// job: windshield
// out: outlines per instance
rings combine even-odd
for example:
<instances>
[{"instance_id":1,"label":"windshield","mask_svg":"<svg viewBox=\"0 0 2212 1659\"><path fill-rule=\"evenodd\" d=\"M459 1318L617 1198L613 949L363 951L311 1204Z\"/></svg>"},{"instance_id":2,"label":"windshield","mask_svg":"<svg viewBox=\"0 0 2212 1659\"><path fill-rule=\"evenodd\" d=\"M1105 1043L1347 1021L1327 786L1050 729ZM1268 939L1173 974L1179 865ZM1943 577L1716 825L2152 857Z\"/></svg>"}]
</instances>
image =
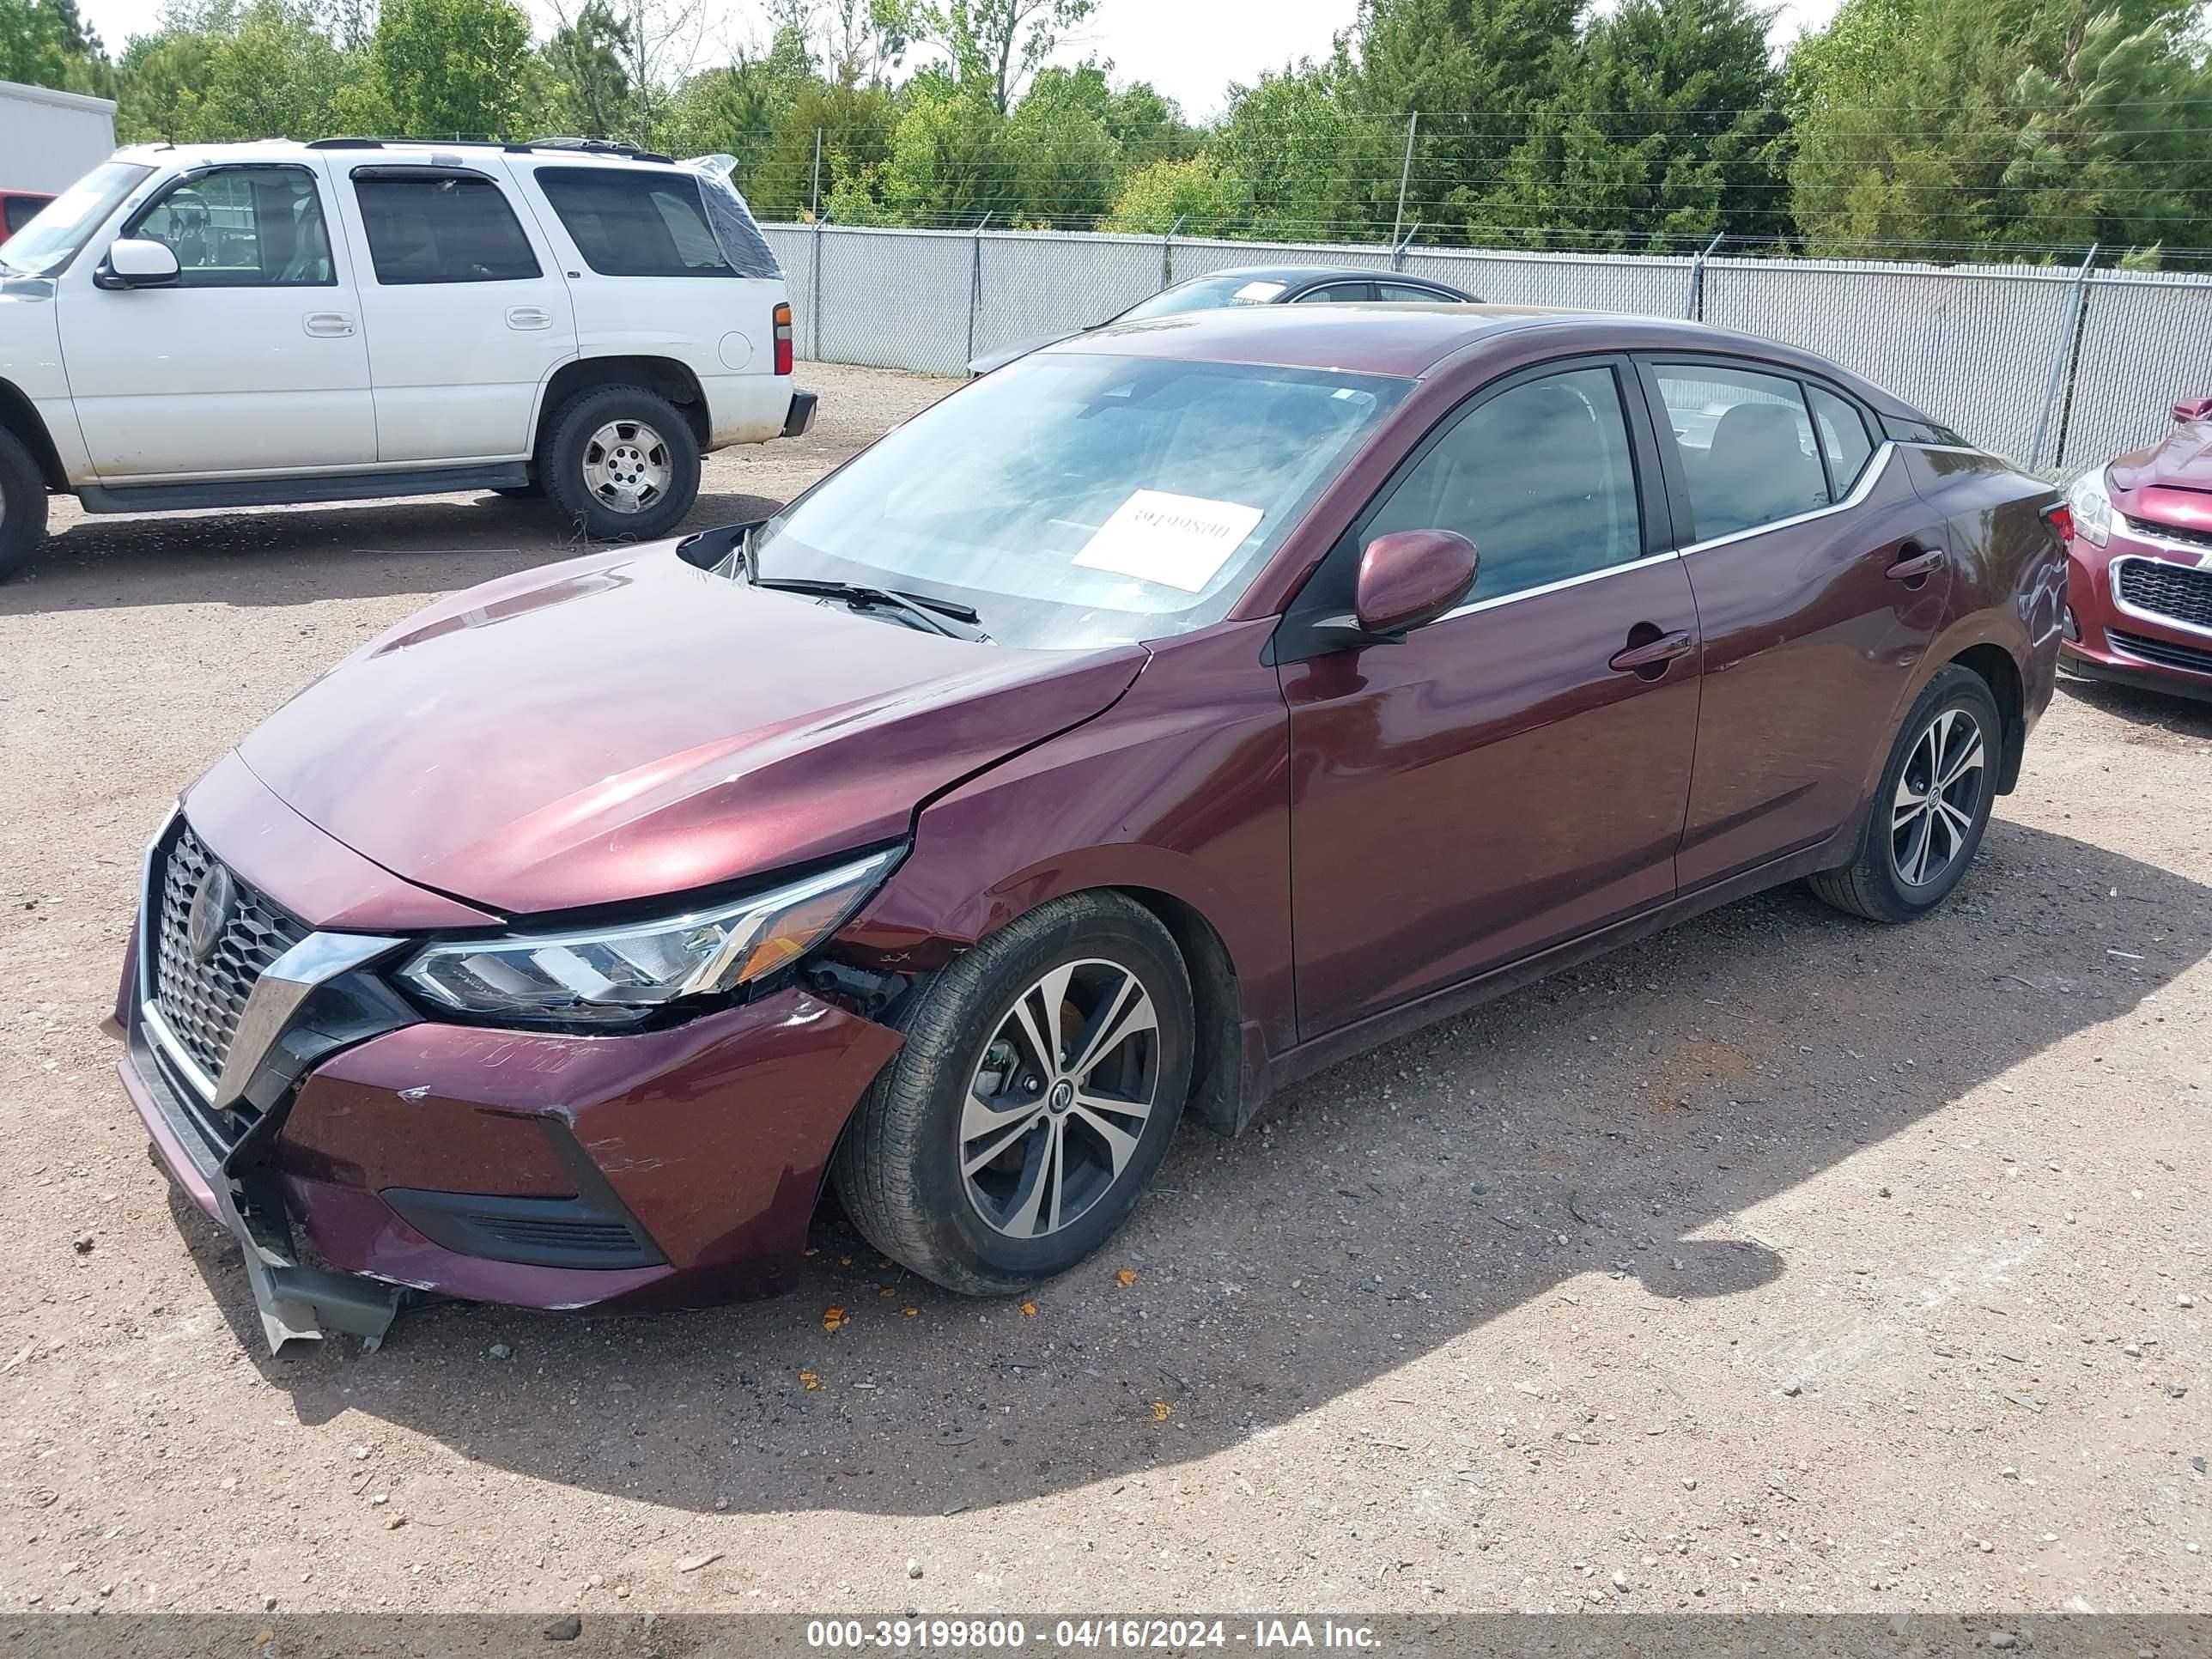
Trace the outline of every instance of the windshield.
<instances>
[{"instance_id":1,"label":"windshield","mask_svg":"<svg viewBox=\"0 0 2212 1659\"><path fill-rule=\"evenodd\" d=\"M1139 320L1231 306L1273 303L1290 284L1273 279L1235 273L1193 280L1170 287L1117 315L1115 321Z\"/></svg>"},{"instance_id":2,"label":"windshield","mask_svg":"<svg viewBox=\"0 0 2212 1659\"><path fill-rule=\"evenodd\" d=\"M1167 637L1224 617L1292 523L1406 392L1407 382L1336 372L1047 352L981 378L887 434L767 523L753 539L754 565L762 580L809 578L860 582L973 605L983 629L1003 645L1074 647Z\"/></svg>"},{"instance_id":3,"label":"windshield","mask_svg":"<svg viewBox=\"0 0 2212 1659\"><path fill-rule=\"evenodd\" d=\"M64 269L111 213L153 169L143 165L111 161L95 167L43 209L30 222L0 246L0 264L14 275L35 276L52 276Z\"/></svg>"}]
</instances>

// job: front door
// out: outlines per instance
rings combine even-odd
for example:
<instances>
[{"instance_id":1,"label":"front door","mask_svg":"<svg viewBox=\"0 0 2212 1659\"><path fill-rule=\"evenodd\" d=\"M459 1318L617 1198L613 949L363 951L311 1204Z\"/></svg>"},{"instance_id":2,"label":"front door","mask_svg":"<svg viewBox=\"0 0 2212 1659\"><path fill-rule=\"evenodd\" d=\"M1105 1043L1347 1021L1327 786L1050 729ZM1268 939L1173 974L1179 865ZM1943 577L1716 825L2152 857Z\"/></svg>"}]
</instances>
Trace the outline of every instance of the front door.
<instances>
[{"instance_id":1,"label":"front door","mask_svg":"<svg viewBox=\"0 0 2212 1659\"><path fill-rule=\"evenodd\" d=\"M1308 604L1341 605L1359 549L1386 532L1438 526L1469 536L1481 559L1477 586L1460 610L1395 643L1316 655L1281 666L1292 746L1292 904L1300 1037L1310 1037L1667 901L1675 890L1674 857L1683 825L1698 721L1698 630L1688 582L1659 528L1663 499L1632 439L1631 367L1608 359L1546 366L1488 389L1443 421L1376 499L1295 606L1284 640Z\"/></svg>"},{"instance_id":2,"label":"front door","mask_svg":"<svg viewBox=\"0 0 2212 1659\"><path fill-rule=\"evenodd\" d=\"M368 356L355 284L342 248L333 246L319 172L302 164L219 166L183 176L125 220L118 234L164 243L178 258L178 282L155 289L103 289L94 283L99 243L66 274L58 306L65 363L81 430L94 469L104 483L366 467L376 456Z\"/></svg>"},{"instance_id":3,"label":"front door","mask_svg":"<svg viewBox=\"0 0 2212 1659\"><path fill-rule=\"evenodd\" d=\"M520 218L490 157L483 166L359 164L350 169L345 223L362 270L362 300L368 327L380 459L386 464L514 459L532 453L538 392L557 367L575 355L576 332L568 286L542 241Z\"/></svg>"}]
</instances>

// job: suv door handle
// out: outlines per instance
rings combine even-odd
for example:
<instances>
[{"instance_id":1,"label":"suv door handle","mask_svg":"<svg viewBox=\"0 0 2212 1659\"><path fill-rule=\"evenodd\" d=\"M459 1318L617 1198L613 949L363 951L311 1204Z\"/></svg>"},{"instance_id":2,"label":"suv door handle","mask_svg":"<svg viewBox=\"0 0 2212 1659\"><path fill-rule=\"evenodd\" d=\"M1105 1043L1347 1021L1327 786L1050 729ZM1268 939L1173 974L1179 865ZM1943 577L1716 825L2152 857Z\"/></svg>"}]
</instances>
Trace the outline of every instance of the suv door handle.
<instances>
[{"instance_id":1,"label":"suv door handle","mask_svg":"<svg viewBox=\"0 0 2212 1659\"><path fill-rule=\"evenodd\" d=\"M311 312L303 317L303 325L306 332L311 336L328 337L350 337L356 331L356 320L351 314L337 312Z\"/></svg>"},{"instance_id":2,"label":"suv door handle","mask_svg":"<svg viewBox=\"0 0 2212 1659\"><path fill-rule=\"evenodd\" d=\"M1619 651L1609 659L1609 667L1618 672L1636 672L1642 678L1656 679L1664 673L1667 663L1689 653L1694 647L1690 633L1679 630L1662 634ZM1653 624L1643 623L1632 632L1632 639L1638 631L1656 630Z\"/></svg>"},{"instance_id":3,"label":"suv door handle","mask_svg":"<svg viewBox=\"0 0 2212 1659\"><path fill-rule=\"evenodd\" d=\"M547 311L538 307L520 306L509 308L506 313L507 325L512 329L521 331L542 330L551 326L552 318Z\"/></svg>"},{"instance_id":4,"label":"suv door handle","mask_svg":"<svg viewBox=\"0 0 2212 1659\"><path fill-rule=\"evenodd\" d=\"M1887 568L1885 574L1889 579L1910 582L1923 579L1932 574L1946 562L1946 553L1942 549L1922 550L1915 544L1908 542L1900 548L1899 557Z\"/></svg>"}]
</instances>

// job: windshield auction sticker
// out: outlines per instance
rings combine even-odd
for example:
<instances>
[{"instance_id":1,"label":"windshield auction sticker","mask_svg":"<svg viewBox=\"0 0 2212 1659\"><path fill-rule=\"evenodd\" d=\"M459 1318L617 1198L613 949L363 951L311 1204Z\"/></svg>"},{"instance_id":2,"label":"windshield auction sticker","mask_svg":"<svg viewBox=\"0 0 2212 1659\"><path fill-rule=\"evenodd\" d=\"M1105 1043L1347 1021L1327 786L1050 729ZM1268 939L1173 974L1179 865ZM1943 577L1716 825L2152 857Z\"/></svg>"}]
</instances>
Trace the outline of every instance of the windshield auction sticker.
<instances>
[{"instance_id":1,"label":"windshield auction sticker","mask_svg":"<svg viewBox=\"0 0 2212 1659\"><path fill-rule=\"evenodd\" d=\"M1264 516L1264 508L1141 489L1130 495L1100 526L1072 562L1077 566L1125 575L1195 593L1201 592Z\"/></svg>"}]
</instances>

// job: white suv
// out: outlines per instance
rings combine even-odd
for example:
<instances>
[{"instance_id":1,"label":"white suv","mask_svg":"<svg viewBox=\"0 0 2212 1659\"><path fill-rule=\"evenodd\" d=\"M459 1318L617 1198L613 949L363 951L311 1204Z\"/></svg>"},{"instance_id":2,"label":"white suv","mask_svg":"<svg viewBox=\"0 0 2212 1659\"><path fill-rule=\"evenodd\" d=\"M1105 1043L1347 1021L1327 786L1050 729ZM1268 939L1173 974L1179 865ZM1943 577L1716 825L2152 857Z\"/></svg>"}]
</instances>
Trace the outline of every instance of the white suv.
<instances>
[{"instance_id":1,"label":"white suv","mask_svg":"<svg viewBox=\"0 0 2212 1659\"><path fill-rule=\"evenodd\" d=\"M791 315L781 270L723 167L570 140L505 145L334 139L120 149L0 246L0 578L26 564L44 534L48 493L72 490L95 514L318 501L474 489L547 496L593 539L647 538L672 529L696 499L702 451L805 432L815 399L793 390Z\"/></svg>"}]
</instances>

